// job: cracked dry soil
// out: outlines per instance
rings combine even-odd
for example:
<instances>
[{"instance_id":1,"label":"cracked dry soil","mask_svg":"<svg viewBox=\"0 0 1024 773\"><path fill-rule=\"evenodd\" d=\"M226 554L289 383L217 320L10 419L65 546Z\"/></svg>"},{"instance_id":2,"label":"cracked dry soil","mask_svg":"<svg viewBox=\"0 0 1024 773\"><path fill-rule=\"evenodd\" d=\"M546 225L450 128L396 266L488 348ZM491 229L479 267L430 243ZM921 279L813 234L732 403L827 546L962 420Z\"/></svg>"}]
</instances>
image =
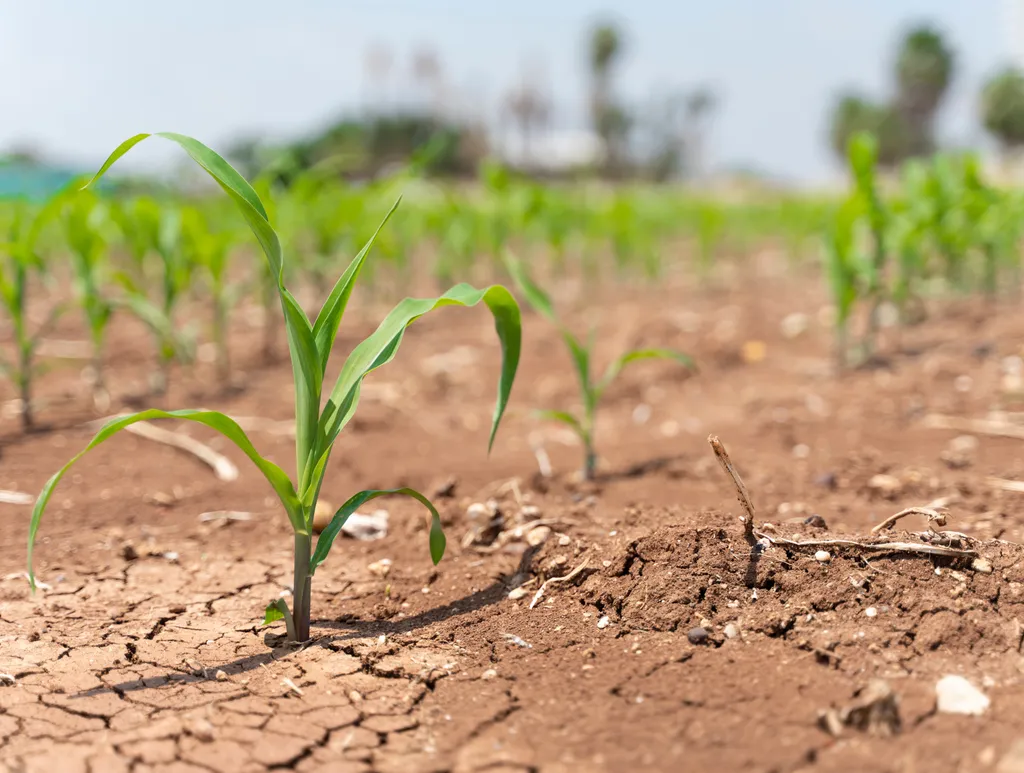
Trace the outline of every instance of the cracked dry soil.
<instances>
[{"instance_id":1,"label":"cracked dry soil","mask_svg":"<svg viewBox=\"0 0 1024 773\"><path fill-rule=\"evenodd\" d=\"M1024 327L1014 309L995 316L966 305L907 333L889 367L836 379L826 373L828 331L815 328L791 341L773 332L792 310L814 314L822 301L814 287L764 278L726 293L664 291L664 305L620 289L603 321L600 358L626 346L657 343L690 351L703 366L696 379L657 363L628 372L610 393L598 428L605 472L593 486L578 486L569 475L579 452L530 418L529 408L573 401L572 376L556 335L531 317L513 408L490 460L483 454L496 356L486 320L442 315L414 327L397 362L375 375L356 424L339 447L323 496L335 503L357 488L410 485L429 490L454 475L438 501L449 536L449 555L434 569L426 556L426 524L413 503L385 500L391 532L376 543L341 540L313 583L314 638L305 648L273 647L275 633L259 627L263 606L290 583L290 534L260 478L214 436L194 432L239 462L239 482L221 485L197 461L138 437L123 435L100 447L63 481L41 530L38 573L48 587L32 597L22 576L28 507L0 504L0 671L14 680L0 686L0 771L453 771L1012 771L1013 745L1024 736L1024 562L1021 494L993 488L988 478L1024 478L1019 440L983 436L967 462L942 460L953 433L920 426L927 411L973 418L1014 404L1003 388L1001 358L1017 354ZM773 546L752 565L730 486L706 447L711 430L724 438L764 520L794 539L861 535L895 510L950 496L951 528L979 539L991 572L949 559L833 550L829 561ZM41 392L54 401L48 431L21 438L9 420L1 426L0 488L35 492L53 469L87 441L85 400L55 401L78 390L76 373L48 374ZM286 420L290 406L288 365L259 366L255 332L235 331L247 388L233 396L217 396L203 370L179 375L167 406L208 405L241 416ZM886 680L898 697L902 732L888 739L849 728L837 739L818 727L818 711L844 705L874 677ZM147 337L126 324L115 331L111 378L126 395L146 380ZM965 675L992 699L982 718L936 713L934 684L950 673ZM286 467L292 453L288 437L253 431L256 446ZM467 505L491 499L502 514L502 529L483 529L467 515ZM557 475L538 480L530 435L541 431ZM744 364L741 345L750 338L766 341L765 359ZM571 581L550 584L532 609L537 587L584 564ZM200 519L201 513L247 511L250 520ZM708 634L698 645L687 636L698 626Z\"/></svg>"}]
</instances>

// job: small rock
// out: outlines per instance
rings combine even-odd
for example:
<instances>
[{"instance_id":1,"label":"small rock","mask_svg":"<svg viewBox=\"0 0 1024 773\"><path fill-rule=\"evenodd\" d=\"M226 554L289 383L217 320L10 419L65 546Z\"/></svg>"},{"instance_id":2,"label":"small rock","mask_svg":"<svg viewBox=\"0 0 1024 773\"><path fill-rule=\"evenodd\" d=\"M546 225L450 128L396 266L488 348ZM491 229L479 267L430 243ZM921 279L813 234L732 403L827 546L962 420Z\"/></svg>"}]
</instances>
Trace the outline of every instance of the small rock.
<instances>
[{"instance_id":1,"label":"small rock","mask_svg":"<svg viewBox=\"0 0 1024 773\"><path fill-rule=\"evenodd\" d=\"M788 339L793 339L804 333L809 328L809 315L798 312L793 312L784 317L780 324L780 329L783 336Z\"/></svg>"},{"instance_id":2,"label":"small rock","mask_svg":"<svg viewBox=\"0 0 1024 773\"><path fill-rule=\"evenodd\" d=\"M868 607L865 611L865 615L870 618L876 617L878 613L877 609L874 607Z\"/></svg>"},{"instance_id":3,"label":"small rock","mask_svg":"<svg viewBox=\"0 0 1024 773\"><path fill-rule=\"evenodd\" d=\"M740 633L739 627L735 623L730 623L725 626L724 630L724 634L727 638L732 639L737 638Z\"/></svg>"},{"instance_id":4,"label":"small rock","mask_svg":"<svg viewBox=\"0 0 1024 773\"><path fill-rule=\"evenodd\" d=\"M687 632L687 637L690 643L694 645L702 645L707 643L709 639L709 633L704 627L696 627Z\"/></svg>"},{"instance_id":5,"label":"small rock","mask_svg":"<svg viewBox=\"0 0 1024 773\"><path fill-rule=\"evenodd\" d=\"M537 520L541 517L541 511L539 507L535 505L525 505L521 507L519 514L521 521L525 523Z\"/></svg>"},{"instance_id":6,"label":"small rock","mask_svg":"<svg viewBox=\"0 0 1024 773\"><path fill-rule=\"evenodd\" d=\"M218 681L225 681L229 678L225 671L221 670L217 670L215 673L215 679Z\"/></svg>"},{"instance_id":7,"label":"small rock","mask_svg":"<svg viewBox=\"0 0 1024 773\"><path fill-rule=\"evenodd\" d=\"M831 555L828 551L822 550L818 550L814 556L815 560L821 563L827 563L831 561Z\"/></svg>"},{"instance_id":8,"label":"small rock","mask_svg":"<svg viewBox=\"0 0 1024 773\"><path fill-rule=\"evenodd\" d=\"M548 539L552 532L552 528L542 525L533 528L529 531L526 537L526 540L529 545L535 547L543 544Z\"/></svg>"},{"instance_id":9,"label":"small rock","mask_svg":"<svg viewBox=\"0 0 1024 773\"><path fill-rule=\"evenodd\" d=\"M491 680L497 677L497 671L492 668L484 671L481 675L481 679L486 680Z\"/></svg>"},{"instance_id":10,"label":"small rock","mask_svg":"<svg viewBox=\"0 0 1024 773\"><path fill-rule=\"evenodd\" d=\"M972 465L979 445L978 439L971 435L961 435L951 440L944 451L940 454L940 458L950 469L963 469Z\"/></svg>"},{"instance_id":11,"label":"small rock","mask_svg":"<svg viewBox=\"0 0 1024 773\"><path fill-rule=\"evenodd\" d=\"M552 563L555 566L561 567L566 565L568 562L568 558L563 555L559 555L554 558Z\"/></svg>"},{"instance_id":12,"label":"small rock","mask_svg":"<svg viewBox=\"0 0 1024 773\"><path fill-rule=\"evenodd\" d=\"M379 509L370 515L362 514L357 512L352 514L341 528L341 533L348 537L363 541L371 541L381 539L387 535L389 515L387 510Z\"/></svg>"},{"instance_id":13,"label":"small rock","mask_svg":"<svg viewBox=\"0 0 1024 773\"><path fill-rule=\"evenodd\" d=\"M558 542L558 546L565 547L571 544L571 538L567 535L560 535Z\"/></svg>"},{"instance_id":14,"label":"small rock","mask_svg":"<svg viewBox=\"0 0 1024 773\"><path fill-rule=\"evenodd\" d=\"M827 523L823 517L818 514L813 514L803 521L804 525L822 529L828 529Z\"/></svg>"},{"instance_id":15,"label":"small rock","mask_svg":"<svg viewBox=\"0 0 1024 773\"><path fill-rule=\"evenodd\" d=\"M138 559L139 555L135 547L130 543L126 543L121 550L121 555L124 560L130 562Z\"/></svg>"},{"instance_id":16,"label":"small rock","mask_svg":"<svg viewBox=\"0 0 1024 773\"><path fill-rule=\"evenodd\" d=\"M841 735L844 728L850 727L877 737L887 738L899 733L902 725L900 717L897 697L890 686L884 680L873 680L855 692L853 699L849 704L841 708L832 708L819 712L819 724L828 733L837 737Z\"/></svg>"},{"instance_id":17,"label":"small rock","mask_svg":"<svg viewBox=\"0 0 1024 773\"><path fill-rule=\"evenodd\" d=\"M601 629L607 628L610 624L610 620L608 616L604 615L598 620L597 625L598 628Z\"/></svg>"},{"instance_id":18,"label":"small rock","mask_svg":"<svg viewBox=\"0 0 1024 773\"><path fill-rule=\"evenodd\" d=\"M4 673L0 673L0 685L5 686L14 686L16 683L16 679L13 675Z\"/></svg>"},{"instance_id":19,"label":"small rock","mask_svg":"<svg viewBox=\"0 0 1024 773\"><path fill-rule=\"evenodd\" d=\"M978 557L973 560L971 566L974 571L987 574L992 573L993 569L991 562L987 559L982 557Z\"/></svg>"},{"instance_id":20,"label":"small rock","mask_svg":"<svg viewBox=\"0 0 1024 773\"><path fill-rule=\"evenodd\" d=\"M508 593L508 598L512 600L517 600L522 598L526 595L527 591L522 587L517 587Z\"/></svg>"},{"instance_id":21,"label":"small rock","mask_svg":"<svg viewBox=\"0 0 1024 773\"><path fill-rule=\"evenodd\" d=\"M814 483L817 485L832 490L836 490L838 483L838 478L834 472L828 472L816 477Z\"/></svg>"},{"instance_id":22,"label":"small rock","mask_svg":"<svg viewBox=\"0 0 1024 773\"><path fill-rule=\"evenodd\" d=\"M479 502L474 502L467 507L466 514L469 519L489 519L492 515L492 513L486 504Z\"/></svg>"},{"instance_id":23,"label":"small rock","mask_svg":"<svg viewBox=\"0 0 1024 773\"><path fill-rule=\"evenodd\" d=\"M893 475L885 474L876 474L868 481L868 488L886 498L893 499L899 494L903 487L901 481Z\"/></svg>"},{"instance_id":24,"label":"small rock","mask_svg":"<svg viewBox=\"0 0 1024 773\"><path fill-rule=\"evenodd\" d=\"M193 717L186 721L184 730L190 735L203 742L212 742L214 739L214 728L211 722L205 718L197 717Z\"/></svg>"},{"instance_id":25,"label":"small rock","mask_svg":"<svg viewBox=\"0 0 1024 773\"><path fill-rule=\"evenodd\" d=\"M368 565L367 570L373 575L382 579L387 577L389 575L392 565L392 559L384 558Z\"/></svg>"},{"instance_id":26,"label":"small rock","mask_svg":"<svg viewBox=\"0 0 1024 773\"><path fill-rule=\"evenodd\" d=\"M958 675L946 675L936 684L937 708L940 713L946 713L979 716L985 713L990 704L990 699L963 677Z\"/></svg>"}]
</instances>

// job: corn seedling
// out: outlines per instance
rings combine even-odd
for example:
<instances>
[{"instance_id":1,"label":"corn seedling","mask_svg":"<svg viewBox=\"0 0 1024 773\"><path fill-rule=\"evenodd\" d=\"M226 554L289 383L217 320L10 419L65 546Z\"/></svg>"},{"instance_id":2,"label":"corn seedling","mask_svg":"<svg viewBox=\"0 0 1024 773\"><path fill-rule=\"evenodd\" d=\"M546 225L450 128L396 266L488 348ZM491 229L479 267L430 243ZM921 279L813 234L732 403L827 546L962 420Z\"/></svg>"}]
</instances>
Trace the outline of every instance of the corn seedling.
<instances>
[{"instance_id":1,"label":"corn seedling","mask_svg":"<svg viewBox=\"0 0 1024 773\"><path fill-rule=\"evenodd\" d=\"M407 327L432 310L452 305L470 307L483 302L493 315L502 350L502 366L489 443L493 440L508 400L518 364L521 340L520 312L513 296L500 284L479 290L462 283L437 298L403 300L389 312L374 332L355 347L341 369L333 388L323 403L327 365L343 315L373 240L367 243L338 280L312 323L283 282L284 258L279 236L270 223L264 203L245 179L219 155L192 138L168 132L157 135L179 144L219 185L233 201L257 239L277 281L276 289L284 316L295 386L296 455L296 484L281 467L261 456L236 422L220 412L198 410L167 411L151 409L109 420L86 447L45 483L33 509L28 542L29 578L35 588L32 560L35 538L45 509L58 483L73 463L90 450L133 423L161 418L182 419L206 425L227 437L254 463L276 492L294 531L293 607L290 611L284 598L273 601L266 609L265 624L284 618L289 640L302 641L309 639L311 577L326 558L345 521L363 504L377 497L399 494L418 500L430 511L429 548L435 564L444 556L445 540L438 512L426 497L411 488L360 491L347 500L334 515L313 546L313 517L331 452L339 434L356 412L362 383L368 374L394 359ZM98 170L93 183L134 146L151 135L139 134L121 144Z\"/></svg>"},{"instance_id":2,"label":"corn seedling","mask_svg":"<svg viewBox=\"0 0 1024 773\"><path fill-rule=\"evenodd\" d=\"M63 306L55 305L42 325L33 332L28 317L28 291L30 276L44 273L44 265L37 252L37 242L42 228L53 213L51 208L45 208L32 216L23 206L15 211L7 242L0 244L0 298L12 325L15 349L14 359L10 361L0 358L0 369L15 385L20 399L22 428L27 432L34 428L34 416L32 408L32 383L36 370L35 355L38 343L63 311Z\"/></svg>"},{"instance_id":3,"label":"corn seedling","mask_svg":"<svg viewBox=\"0 0 1024 773\"><path fill-rule=\"evenodd\" d=\"M593 480L598 459L595 444L595 415L601 399L607 389L627 365L640 360L655 359L673 360L692 370L697 370L694 362L688 355L668 349L655 348L635 350L622 354L609 365L602 376L595 381L592 374L593 335L586 345L564 326L556 315L550 296L534 282L520 261L506 253L506 266L516 285L529 304L533 308L558 329L571 355L581 393L582 413L578 416L566 410L544 410L537 412L540 417L566 425L576 434L583 448L584 458L581 474L585 480Z\"/></svg>"},{"instance_id":4,"label":"corn seedling","mask_svg":"<svg viewBox=\"0 0 1024 773\"><path fill-rule=\"evenodd\" d=\"M235 235L231 230L214 231L200 210L191 208L184 211L182 223L183 235L192 262L200 268L204 275L212 304L212 336L214 345L217 376L222 388L230 387L230 360L228 344L228 333L230 312L241 293L241 285L230 282L228 273L231 251L235 241Z\"/></svg>"},{"instance_id":5,"label":"corn seedling","mask_svg":"<svg viewBox=\"0 0 1024 773\"><path fill-rule=\"evenodd\" d=\"M104 382L102 355L107 328L114 310L114 304L103 291L105 262L104 258L107 240L104 230L107 213L95 195L67 193L64 220L65 233L71 252L75 278L74 282L77 299L85 316L92 346L91 372L94 402L98 410L105 411L109 406L109 395Z\"/></svg>"},{"instance_id":6,"label":"corn seedling","mask_svg":"<svg viewBox=\"0 0 1024 773\"><path fill-rule=\"evenodd\" d=\"M114 219L128 242L134 270L130 272L117 272L116 277L125 292L124 305L149 328L154 337L158 359L158 368L152 373L150 386L153 394L162 396L167 390L171 363L175 360L187 362L193 358L194 338L176 326L176 314L179 303L191 285L192 266L182 247L181 213L176 206L162 206L152 199L140 198L128 205L113 209ZM159 259L159 275L160 297L155 303L149 298L147 261L154 253Z\"/></svg>"}]
</instances>

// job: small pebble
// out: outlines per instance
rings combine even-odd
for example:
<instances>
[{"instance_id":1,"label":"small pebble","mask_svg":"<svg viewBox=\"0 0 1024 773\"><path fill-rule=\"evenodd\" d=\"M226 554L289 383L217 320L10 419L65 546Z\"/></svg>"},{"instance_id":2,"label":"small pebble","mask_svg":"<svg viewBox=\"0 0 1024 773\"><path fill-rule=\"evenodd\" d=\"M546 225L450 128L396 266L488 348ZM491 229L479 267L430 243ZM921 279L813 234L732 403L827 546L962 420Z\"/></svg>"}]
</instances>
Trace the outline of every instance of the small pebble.
<instances>
[{"instance_id":1,"label":"small pebble","mask_svg":"<svg viewBox=\"0 0 1024 773\"><path fill-rule=\"evenodd\" d=\"M567 546L571 544L571 538L567 535L561 535L558 541L558 545L563 547Z\"/></svg>"},{"instance_id":2,"label":"small pebble","mask_svg":"<svg viewBox=\"0 0 1024 773\"><path fill-rule=\"evenodd\" d=\"M740 632L738 626L733 623L730 623L725 626L724 631L725 636L730 639L738 638Z\"/></svg>"},{"instance_id":3,"label":"small pebble","mask_svg":"<svg viewBox=\"0 0 1024 773\"><path fill-rule=\"evenodd\" d=\"M218 681L227 681L228 677L225 671L221 670L217 670L215 673L215 679Z\"/></svg>"},{"instance_id":4,"label":"small pebble","mask_svg":"<svg viewBox=\"0 0 1024 773\"><path fill-rule=\"evenodd\" d=\"M974 559L971 566L976 571L980 573L986 573L984 574L992 573L993 569L992 564L987 559L979 557Z\"/></svg>"},{"instance_id":5,"label":"small pebble","mask_svg":"<svg viewBox=\"0 0 1024 773\"><path fill-rule=\"evenodd\" d=\"M877 617L877 609L874 607L868 607L865 611L865 615L870 618Z\"/></svg>"},{"instance_id":6,"label":"small pebble","mask_svg":"<svg viewBox=\"0 0 1024 773\"><path fill-rule=\"evenodd\" d=\"M962 676L954 675L948 675L939 680L936 686L937 708L940 713L947 713L979 716L985 713L990 704L990 699Z\"/></svg>"},{"instance_id":7,"label":"small pebble","mask_svg":"<svg viewBox=\"0 0 1024 773\"><path fill-rule=\"evenodd\" d=\"M517 600L524 597L526 594L526 590L522 587L518 587L509 592L508 598L512 600Z\"/></svg>"},{"instance_id":8,"label":"small pebble","mask_svg":"<svg viewBox=\"0 0 1024 773\"><path fill-rule=\"evenodd\" d=\"M489 680L493 679L497 677L497 670L493 669L488 669L481 674L481 679L485 680Z\"/></svg>"},{"instance_id":9,"label":"small pebble","mask_svg":"<svg viewBox=\"0 0 1024 773\"><path fill-rule=\"evenodd\" d=\"M687 633L687 637L690 643L694 645L702 645L708 642L709 636L708 632L705 628L697 627L692 629Z\"/></svg>"},{"instance_id":10,"label":"small pebble","mask_svg":"<svg viewBox=\"0 0 1024 773\"><path fill-rule=\"evenodd\" d=\"M831 555L828 551L822 550L818 550L814 556L815 560L821 563L827 563L831 561Z\"/></svg>"},{"instance_id":11,"label":"small pebble","mask_svg":"<svg viewBox=\"0 0 1024 773\"><path fill-rule=\"evenodd\" d=\"M604 614L598 621L596 626L600 629L604 629L610 625L610 620L608 616Z\"/></svg>"}]
</instances>

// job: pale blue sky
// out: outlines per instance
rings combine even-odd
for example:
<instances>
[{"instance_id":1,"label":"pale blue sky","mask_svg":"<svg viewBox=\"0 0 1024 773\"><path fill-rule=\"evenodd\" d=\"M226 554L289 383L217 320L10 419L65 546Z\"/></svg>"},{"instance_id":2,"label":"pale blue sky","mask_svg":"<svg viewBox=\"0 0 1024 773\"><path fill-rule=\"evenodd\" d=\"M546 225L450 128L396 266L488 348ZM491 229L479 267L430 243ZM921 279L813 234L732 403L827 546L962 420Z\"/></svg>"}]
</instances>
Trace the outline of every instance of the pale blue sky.
<instances>
[{"instance_id":1,"label":"pale blue sky","mask_svg":"<svg viewBox=\"0 0 1024 773\"><path fill-rule=\"evenodd\" d=\"M609 10L626 27L628 48L618 82L620 92L641 102L656 89L710 83L722 97L709 148L713 165L748 165L809 182L826 179L835 171L824 139L826 110L837 88L854 85L876 95L886 90L895 41L905 24L930 19L946 30L959 55L958 81L941 118L942 136L953 142L975 142L980 136L974 106L980 79L1009 59L1011 44L1003 0L633 0L600 3L589 0L517 0L513 4L457 0L184 0L170 3L117 0L0 0L0 148L20 141L35 144L62 159L94 164L123 138L140 131L179 130L221 147L240 134L265 131L281 137L299 133L347 107L365 104L364 59L372 43L384 44L396 53L396 69L406 72L415 47L426 43L439 53L448 79L469 104L493 117L501 95L529 63L542 62L558 104L557 123L568 129L583 124L585 77L581 47L587 21ZM174 156L168 147L139 150L135 165L155 164Z\"/></svg>"}]
</instances>

